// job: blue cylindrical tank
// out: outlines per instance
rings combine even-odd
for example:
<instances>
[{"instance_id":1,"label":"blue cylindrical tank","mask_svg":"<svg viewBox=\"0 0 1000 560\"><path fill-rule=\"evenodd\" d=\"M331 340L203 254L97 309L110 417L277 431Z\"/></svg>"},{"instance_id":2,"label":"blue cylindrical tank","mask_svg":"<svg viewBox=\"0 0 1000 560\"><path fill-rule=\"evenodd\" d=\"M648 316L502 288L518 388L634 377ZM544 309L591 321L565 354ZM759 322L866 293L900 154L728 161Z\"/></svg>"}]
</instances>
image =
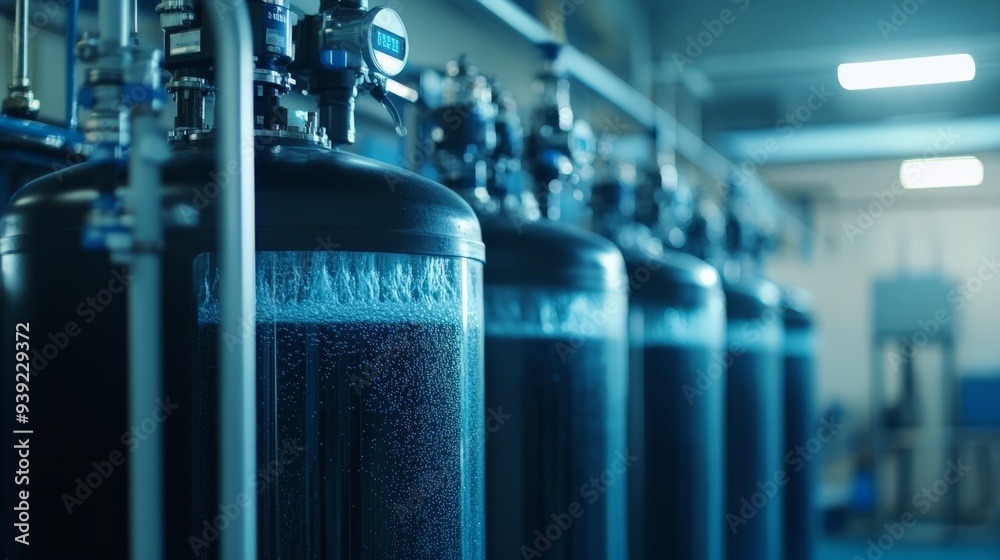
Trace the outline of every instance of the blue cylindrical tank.
<instances>
[{"instance_id":1,"label":"blue cylindrical tank","mask_svg":"<svg viewBox=\"0 0 1000 560\"><path fill-rule=\"evenodd\" d=\"M621 174L594 187L594 222L598 231L612 239L623 250L630 281L630 309L629 450L637 459L629 474L629 557L638 560L665 558L722 560L725 541L722 524L724 492L724 390L708 386L715 368L720 368L725 339L725 305L719 274L704 261L671 249L664 250L651 231L663 224L674 202L671 190L661 184L658 172L643 181L640 200L636 200L636 184Z\"/></svg>"},{"instance_id":2,"label":"blue cylindrical tank","mask_svg":"<svg viewBox=\"0 0 1000 560\"><path fill-rule=\"evenodd\" d=\"M816 405L816 333L810 294L799 288L788 287L783 290L784 349L785 417L785 462L789 469L789 482L786 488L784 529L786 546L785 555L786 560L813 560L819 525L816 495L819 482L819 465L816 458L808 450L802 451L819 432L818 412Z\"/></svg>"},{"instance_id":3,"label":"blue cylindrical tank","mask_svg":"<svg viewBox=\"0 0 1000 560\"><path fill-rule=\"evenodd\" d=\"M214 131L204 128L201 103L180 103L177 111L196 113L198 127L181 126L173 132L174 145L162 167L163 246L131 246L128 167L110 156L44 176L18 190L0 220L3 308L9 319L0 328L11 341L23 330L21 353L3 351L3 367L32 371L22 387L0 383L0 396L13 404L16 393L30 395L30 413L17 425L13 414L4 416L3 462L16 464L12 430L31 430L30 482L5 477L4 503L30 489L31 547L14 543L9 523L0 530L5 554L17 559L126 558L130 537L128 481L132 453L156 434L163 440L163 539L163 558L220 558L220 534L248 511L241 497L219 495L219 355L247 343L256 348L256 453L257 529L259 558L482 560L485 554L483 424L483 246L479 222L469 205L448 189L416 174L328 147L327 136L311 117L304 127L290 127L278 99L289 88L290 19L284 2L252 0L250 4L255 41L254 130L243 146L253 150L255 191L256 319L253 331L219 332L219 195L236 182L217 159ZM161 396L138 425L130 425L128 395L127 310L132 250L162 253L163 379ZM176 45L175 32L206 39L199 48L169 49L170 68L188 77L173 84L211 90L213 33L202 16L212 5L198 2L168 7L186 15L168 14L167 46ZM364 11L308 16L313 25L363 23ZM355 90L346 89L342 130L328 130L336 139L351 136ZM358 69L340 68L333 78L358 79Z\"/></svg>"},{"instance_id":4,"label":"blue cylindrical tank","mask_svg":"<svg viewBox=\"0 0 1000 560\"><path fill-rule=\"evenodd\" d=\"M726 386L727 443L727 495L725 521L728 532L728 559L733 560L751 560L765 558L782 558L784 491L789 476L782 459L784 452L784 424L782 322L780 310L780 291L774 284L762 279L743 277L726 279L724 283L727 303L727 363Z\"/></svg>"},{"instance_id":5,"label":"blue cylindrical tank","mask_svg":"<svg viewBox=\"0 0 1000 560\"><path fill-rule=\"evenodd\" d=\"M487 558L523 557L525 551L544 552L544 557L569 560L625 557L627 471L632 467L626 437L626 395L627 387L625 323L627 303L621 254L604 240L564 226L542 222L518 225L507 216L483 218L484 240L490 248L491 268L486 271Z\"/></svg>"},{"instance_id":6,"label":"blue cylindrical tank","mask_svg":"<svg viewBox=\"0 0 1000 560\"><path fill-rule=\"evenodd\" d=\"M87 148L80 133L46 124L5 115L0 115L0 210L20 187L41 176L86 161Z\"/></svg>"},{"instance_id":7,"label":"blue cylindrical tank","mask_svg":"<svg viewBox=\"0 0 1000 560\"><path fill-rule=\"evenodd\" d=\"M727 302L727 377L726 381L727 435L727 495L725 521L728 533L727 557L731 560L752 560L783 557L784 541L783 531L785 490L790 475L784 460L784 430L783 331L780 288L755 273L761 245L750 202L737 186L730 192L726 235L727 255L720 260Z\"/></svg>"},{"instance_id":8,"label":"blue cylindrical tank","mask_svg":"<svg viewBox=\"0 0 1000 560\"><path fill-rule=\"evenodd\" d=\"M246 341L246 332L219 332L218 197L236 181L218 167L212 130L175 129L175 145L161 171L165 246L139 246L136 251L162 251L164 358L162 395L139 425L128 424L126 343L130 332L125 313L130 280L129 176L124 162L105 158L42 177L18 191L0 221L4 309L18 319L1 327L12 339L22 330L20 353L4 352L4 367L26 371L22 385L3 384L0 393L12 403L16 393L31 396L31 410L17 424L31 436L30 481L11 478L2 487L6 502L31 490L31 547L14 544L11 525L3 526L3 546L12 558L126 557L129 539L128 483L131 454L156 433L164 440L165 558L219 558L219 536L248 506L219 493L219 351L254 343L257 355L257 477L257 546L263 558L437 558L482 560L485 552L482 380L483 313L482 272L484 253L479 223L468 204L444 187L415 174L326 147L327 137L310 121L305 128L286 127L277 100L289 83L282 71L289 58L258 55L254 92L256 127L245 145L254 150L256 195L256 336ZM278 38L289 45L287 13L283 2L251 2L258 49ZM198 50L193 59L173 61L176 72L212 62L210 52ZM13 441L1 451L6 462L18 461ZM11 435L17 420L8 414L2 423ZM179 104L179 110L200 113L202 108ZM212 9L200 2L182 9ZM187 80L207 88L204 78Z\"/></svg>"},{"instance_id":9,"label":"blue cylindrical tank","mask_svg":"<svg viewBox=\"0 0 1000 560\"><path fill-rule=\"evenodd\" d=\"M560 560L626 558L626 474L632 467L626 437L626 339L627 289L622 255L609 241L568 225L525 215L503 202L504 189L490 191L494 184L477 171L482 165L510 167L510 160L521 154L504 153L501 162L488 143L497 112L487 101L493 98L487 81L470 66L449 65L445 105L429 113L431 137L439 139L434 161L446 183L471 201L479 213L490 264L485 270L486 322L486 418L487 558L498 560L541 557ZM568 155L553 149L547 155L569 162ZM549 130L564 139L568 129ZM455 142L461 132L465 141Z\"/></svg>"},{"instance_id":10,"label":"blue cylindrical tank","mask_svg":"<svg viewBox=\"0 0 1000 560\"><path fill-rule=\"evenodd\" d=\"M459 197L421 177L348 154L276 140L257 152L257 269L258 439L260 548L272 557L479 559L483 551L482 249L477 218ZM177 151L164 171L166 209L176 215L197 217L193 224L178 223L167 230L163 303L167 336L162 410L150 409L150 426L126 425L126 267L110 262L107 253L81 250L81 227L96 201L126 184L124 169L115 163L83 164L37 180L20 190L2 217L3 306L13 320L3 326L13 341L15 322L31 323L32 427L39 435L32 449L33 547L11 550L12 558L69 558L85 553L111 558L125 558L128 453L143 442L144 430L165 430L168 557L216 557L218 532L230 511L217 495L217 324L216 203L212 149L206 146ZM13 403L12 384L3 384L3 394ZM6 353L6 366L14 371L14 354ZM240 333L228 333L226 340L240 344ZM12 477L4 491L15 491ZM9 435L13 417L4 420Z\"/></svg>"}]
</instances>

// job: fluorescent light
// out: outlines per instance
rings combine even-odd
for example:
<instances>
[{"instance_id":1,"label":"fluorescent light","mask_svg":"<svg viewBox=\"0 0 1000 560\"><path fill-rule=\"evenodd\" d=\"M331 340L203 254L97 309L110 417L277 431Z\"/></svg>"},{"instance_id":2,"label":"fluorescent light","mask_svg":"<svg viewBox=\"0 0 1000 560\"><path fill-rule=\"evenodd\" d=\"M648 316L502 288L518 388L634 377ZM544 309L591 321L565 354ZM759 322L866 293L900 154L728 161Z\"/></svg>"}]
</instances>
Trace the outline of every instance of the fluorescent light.
<instances>
[{"instance_id":1,"label":"fluorescent light","mask_svg":"<svg viewBox=\"0 0 1000 560\"><path fill-rule=\"evenodd\" d=\"M962 157L906 160L902 164L900 170L900 179L903 186L909 189L981 186L984 180L984 164L977 158L972 156Z\"/></svg>"},{"instance_id":2,"label":"fluorescent light","mask_svg":"<svg viewBox=\"0 0 1000 560\"><path fill-rule=\"evenodd\" d=\"M386 87L387 91L396 95L412 103L416 103L419 99L419 93L415 90L401 83L391 79L386 80Z\"/></svg>"},{"instance_id":3,"label":"fluorescent light","mask_svg":"<svg viewBox=\"0 0 1000 560\"><path fill-rule=\"evenodd\" d=\"M905 59L859 63L841 64L837 70L841 86L848 90L857 90L967 81L974 79L976 72L975 60L968 54L951 55Z\"/></svg>"}]
</instances>

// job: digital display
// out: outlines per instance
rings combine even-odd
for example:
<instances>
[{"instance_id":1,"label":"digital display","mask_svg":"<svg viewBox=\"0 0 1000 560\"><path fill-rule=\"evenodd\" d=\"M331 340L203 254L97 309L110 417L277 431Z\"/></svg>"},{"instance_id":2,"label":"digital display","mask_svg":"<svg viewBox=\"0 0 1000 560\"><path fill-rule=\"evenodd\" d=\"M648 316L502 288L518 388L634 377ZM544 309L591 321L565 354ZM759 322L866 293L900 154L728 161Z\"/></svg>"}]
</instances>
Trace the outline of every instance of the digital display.
<instances>
[{"instance_id":1,"label":"digital display","mask_svg":"<svg viewBox=\"0 0 1000 560\"><path fill-rule=\"evenodd\" d=\"M388 54L401 60L405 59L406 47L406 39L377 26L373 26L374 30L374 45L375 50Z\"/></svg>"}]
</instances>

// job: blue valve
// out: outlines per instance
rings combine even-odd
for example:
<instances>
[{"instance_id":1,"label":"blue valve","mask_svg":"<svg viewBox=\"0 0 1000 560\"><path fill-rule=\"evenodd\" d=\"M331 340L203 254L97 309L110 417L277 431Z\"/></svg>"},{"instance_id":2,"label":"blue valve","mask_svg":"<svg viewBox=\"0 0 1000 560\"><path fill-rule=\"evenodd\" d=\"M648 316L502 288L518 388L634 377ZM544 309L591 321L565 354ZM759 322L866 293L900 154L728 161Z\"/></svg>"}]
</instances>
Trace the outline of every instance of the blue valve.
<instances>
[{"instance_id":1,"label":"blue valve","mask_svg":"<svg viewBox=\"0 0 1000 560\"><path fill-rule=\"evenodd\" d=\"M348 68L349 51L343 50L323 49L319 54L319 64L325 68L335 70Z\"/></svg>"},{"instance_id":2,"label":"blue valve","mask_svg":"<svg viewBox=\"0 0 1000 560\"><path fill-rule=\"evenodd\" d=\"M132 229L125 217L126 212L125 203L122 197L112 194L101 194L92 203L81 232L82 238L82 245L85 250L119 252L126 251L132 246Z\"/></svg>"},{"instance_id":3,"label":"blue valve","mask_svg":"<svg viewBox=\"0 0 1000 560\"><path fill-rule=\"evenodd\" d=\"M79 90L78 97L78 103L80 108L85 109L89 109L93 108L95 104L95 100L92 88L88 86L84 86Z\"/></svg>"},{"instance_id":4,"label":"blue valve","mask_svg":"<svg viewBox=\"0 0 1000 560\"><path fill-rule=\"evenodd\" d=\"M167 101L166 91L158 87L151 87L148 85L140 83L125 83L123 89L123 101L127 107L132 107L145 103L151 103L161 105Z\"/></svg>"},{"instance_id":5,"label":"blue valve","mask_svg":"<svg viewBox=\"0 0 1000 560\"><path fill-rule=\"evenodd\" d=\"M161 88L154 88L145 84L137 83L123 84L122 102L128 107L133 107L136 105L144 103L152 103L161 104L166 103L167 99L166 91ZM93 88L89 86L84 86L79 90L78 97L78 102L81 109L93 109L96 103Z\"/></svg>"}]
</instances>

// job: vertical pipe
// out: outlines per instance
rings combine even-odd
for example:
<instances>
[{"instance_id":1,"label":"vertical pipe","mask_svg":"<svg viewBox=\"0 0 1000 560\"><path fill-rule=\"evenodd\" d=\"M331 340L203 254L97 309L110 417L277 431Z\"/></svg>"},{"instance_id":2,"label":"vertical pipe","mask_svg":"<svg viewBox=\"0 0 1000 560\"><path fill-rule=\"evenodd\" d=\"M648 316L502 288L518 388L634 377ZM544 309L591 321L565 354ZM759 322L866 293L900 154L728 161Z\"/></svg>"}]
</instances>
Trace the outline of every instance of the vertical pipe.
<instances>
[{"instance_id":1,"label":"vertical pipe","mask_svg":"<svg viewBox=\"0 0 1000 560\"><path fill-rule=\"evenodd\" d=\"M131 8L130 0L98 0L98 12L99 38L101 42L113 44L123 48L128 45L131 22L130 14Z\"/></svg>"},{"instance_id":2,"label":"vertical pipe","mask_svg":"<svg viewBox=\"0 0 1000 560\"><path fill-rule=\"evenodd\" d=\"M236 503L244 508L221 537L222 560L257 560L257 513L255 484L256 450L255 294L254 289L255 250L254 165L252 122L252 73L253 67L249 15L245 0L225 0L207 9L210 24L215 28L218 132L217 169L219 175L230 179L220 198L220 333L219 345L220 367L220 500L224 503Z\"/></svg>"},{"instance_id":3,"label":"vertical pipe","mask_svg":"<svg viewBox=\"0 0 1000 560\"><path fill-rule=\"evenodd\" d=\"M11 84L13 88L23 88L29 86L28 73L29 75L28 44L30 13L30 0L17 0L15 7L15 27L16 35L13 47L13 80Z\"/></svg>"},{"instance_id":4,"label":"vertical pipe","mask_svg":"<svg viewBox=\"0 0 1000 560\"><path fill-rule=\"evenodd\" d=\"M161 303L162 299L160 246L162 242L160 166L167 148L156 110L133 109L131 124L133 140L129 153L128 166L132 209L135 220L133 234L134 252L128 266L134 277L129 289L129 403L130 425L140 425L154 410L162 396L162 372ZM130 559L163 560L163 502L162 429L153 433L143 445L136 448L130 460Z\"/></svg>"},{"instance_id":5,"label":"vertical pipe","mask_svg":"<svg viewBox=\"0 0 1000 560\"><path fill-rule=\"evenodd\" d=\"M875 325L870 356L871 364L870 382L871 398L869 414L871 425L871 472L874 494L874 510L873 515L876 527L882 527L887 520L884 513L885 507L883 485L885 481L882 475L882 469L884 461L884 440L883 409L885 388L884 383L884 363L886 350L885 339L885 334L879 329L879 325Z\"/></svg>"},{"instance_id":6,"label":"vertical pipe","mask_svg":"<svg viewBox=\"0 0 1000 560\"><path fill-rule=\"evenodd\" d=\"M77 85L76 56L75 51L78 35L78 20L80 0L72 0L65 25L66 41L65 45L66 65L65 87L66 101L66 127L74 131L77 127L77 102L76 91Z\"/></svg>"}]
</instances>

